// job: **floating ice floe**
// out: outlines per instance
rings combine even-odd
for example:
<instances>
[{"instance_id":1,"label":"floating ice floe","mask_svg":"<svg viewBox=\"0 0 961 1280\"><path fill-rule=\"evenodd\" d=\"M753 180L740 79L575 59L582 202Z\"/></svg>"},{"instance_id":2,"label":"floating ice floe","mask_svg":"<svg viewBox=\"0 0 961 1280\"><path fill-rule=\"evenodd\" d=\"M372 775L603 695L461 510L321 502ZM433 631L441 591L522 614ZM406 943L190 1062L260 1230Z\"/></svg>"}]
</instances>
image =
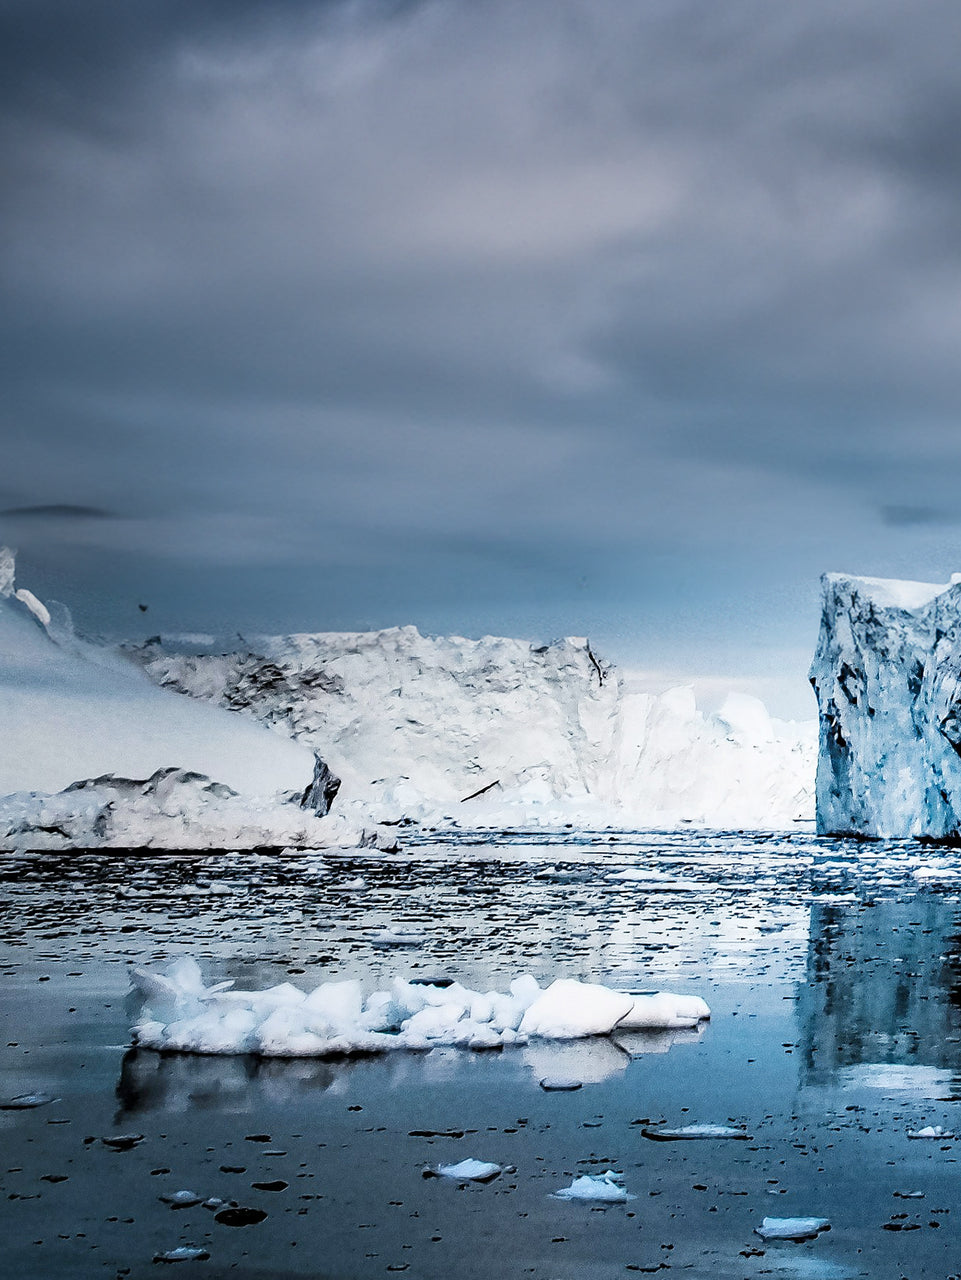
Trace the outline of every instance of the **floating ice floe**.
<instances>
[{"instance_id":1,"label":"floating ice floe","mask_svg":"<svg viewBox=\"0 0 961 1280\"><path fill-rule=\"evenodd\" d=\"M172 1208L186 1208L201 1203L203 1197L194 1191L185 1189L169 1193L161 1194L159 1198L162 1202L167 1204Z\"/></svg>"},{"instance_id":2,"label":"floating ice floe","mask_svg":"<svg viewBox=\"0 0 961 1280\"><path fill-rule=\"evenodd\" d=\"M435 1170L430 1171L441 1177L468 1181L487 1182L497 1177L504 1170L501 1165L494 1163L481 1161L473 1158L467 1158L455 1164L438 1166Z\"/></svg>"},{"instance_id":3,"label":"floating ice floe","mask_svg":"<svg viewBox=\"0 0 961 1280\"><path fill-rule=\"evenodd\" d=\"M397 930L385 929L373 935L370 939L371 945L378 948L395 948L418 947L426 941L426 937L423 933L412 930Z\"/></svg>"},{"instance_id":4,"label":"floating ice floe","mask_svg":"<svg viewBox=\"0 0 961 1280\"><path fill-rule=\"evenodd\" d=\"M642 1135L650 1139L661 1141L716 1139L749 1140L750 1136L743 1128L708 1124L692 1124L678 1128L661 1127L641 1129Z\"/></svg>"},{"instance_id":5,"label":"floating ice floe","mask_svg":"<svg viewBox=\"0 0 961 1280\"><path fill-rule=\"evenodd\" d=\"M210 1255L208 1251L202 1247L190 1245L184 1245L171 1250L154 1255L154 1262L170 1263L205 1260L209 1259Z\"/></svg>"},{"instance_id":6,"label":"floating ice floe","mask_svg":"<svg viewBox=\"0 0 961 1280\"><path fill-rule=\"evenodd\" d=\"M625 1189L620 1180L623 1175L607 1169L604 1173L593 1175L583 1175L574 1179L570 1187L552 1193L552 1197L558 1199L591 1201L601 1203L623 1203L636 1198Z\"/></svg>"},{"instance_id":7,"label":"floating ice floe","mask_svg":"<svg viewBox=\"0 0 961 1280\"><path fill-rule=\"evenodd\" d=\"M43 1093L32 1093L12 1097L0 1102L0 1110L22 1110L31 1109L59 1101L57 1097Z\"/></svg>"},{"instance_id":8,"label":"floating ice floe","mask_svg":"<svg viewBox=\"0 0 961 1280\"><path fill-rule=\"evenodd\" d=\"M541 1088L546 1091L556 1091L567 1092L579 1090L583 1085L582 1080L564 1077L542 1077L539 1082Z\"/></svg>"},{"instance_id":9,"label":"floating ice floe","mask_svg":"<svg viewBox=\"0 0 961 1280\"><path fill-rule=\"evenodd\" d=\"M755 1233L765 1240L775 1240L779 1239L795 1241L801 1241L814 1238L823 1231L829 1230L831 1225L829 1219L814 1217L803 1217L785 1218L765 1217L760 1226L755 1228Z\"/></svg>"},{"instance_id":10,"label":"floating ice floe","mask_svg":"<svg viewBox=\"0 0 961 1280\"><path fill-rule=\"evenodd\" d=\"M910 1139L933 1139L952 1140L956 1137L954 1132L946 1129L939 1125L933 1126L926 1126L918 1130L912 1131L908 1130L907 1137Z\"/></svg>"},{"instance_id":11,"label":"floating ice floe","mask_svg":"<svg viewBox=\"0 0 961 1280\"><path fill-rule=\"evenodd\" d=\"M529 1039L568 1040L605 1035L622 1026L689 1026L710 1015L707 1005L697 998L661 993L643 996L567 979L557 979L544 990L530 974L514 977L507 992L471 990L454 981L438 987L394 978L388 989L365 996L360 981L328 982L307 993L287 982L260 992L232 990L229 981L206 986L196 961L182 957L162 972L135 968L131 981L143 998L144 1010L132 1034L137 1045L161 1051L218 1054L256 1053L263 1056L313 1057L452 1047L481 1051L527 1043Z\"/></svg>"}]
</instances>

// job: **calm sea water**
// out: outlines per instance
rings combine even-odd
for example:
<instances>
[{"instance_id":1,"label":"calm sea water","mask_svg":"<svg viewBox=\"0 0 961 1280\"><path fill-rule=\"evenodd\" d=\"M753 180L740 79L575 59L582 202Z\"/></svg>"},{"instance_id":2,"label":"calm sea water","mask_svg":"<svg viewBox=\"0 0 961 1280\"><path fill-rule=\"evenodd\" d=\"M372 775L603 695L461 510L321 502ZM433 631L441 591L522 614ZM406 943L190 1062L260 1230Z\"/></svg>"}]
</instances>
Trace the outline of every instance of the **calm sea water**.
<instances>
[{"instance_id":1,"label":"calm sea water","mask_svg":"<svg viewBox=\"0 0 961 1280\"><path fill-rule=\"evenodd\" d=\"M156 1275L155 1254L188 1243L204 1247L210 1260L175 1264L176 1274L257 1279L288 1277L607 1277L667 1271L700 1277L945 1277L961 1274L959 1141L908 1139L907 1132L931 1125L961 1133L961 858L949 851L757 833L564 833L435 833L409 838L401 854L33 855L0 858L0 1098L41 1090L59 1100L30 1111L0 1111L0 1207L5 1275L30 1278ZM373 988L396 973L503 989L517 972L701 994L715 1015L703 1032L619 1037L485 1054L444 1051L341 1062L162 1056L130 1049L127 969L194 954L210 979L232 976L242 988L360 976ZM577 1174L618 1169L636 1200L603 1209L550 1198ZM752 1141L649 1142L640 1130L654 1122L741 1124ZM170 1210L158 1197L182 1188L267 1212L258 1224L230 1228L203 1207ZM764 1216L827 1216L833 1228L811 1243L763 1243L753 1230ZM474 1156L512 1169L484 1187L422 1177L424 1167ZM383 928L421 930L426 942L414 950L382 950L371 939ZM577 1076L585 1085L576 1093L544 1093L537 1083L545 1075ZM119 1132L143 1136L130 1150L115 1151L100 1141Z\"/></svg>"}]
</instances>

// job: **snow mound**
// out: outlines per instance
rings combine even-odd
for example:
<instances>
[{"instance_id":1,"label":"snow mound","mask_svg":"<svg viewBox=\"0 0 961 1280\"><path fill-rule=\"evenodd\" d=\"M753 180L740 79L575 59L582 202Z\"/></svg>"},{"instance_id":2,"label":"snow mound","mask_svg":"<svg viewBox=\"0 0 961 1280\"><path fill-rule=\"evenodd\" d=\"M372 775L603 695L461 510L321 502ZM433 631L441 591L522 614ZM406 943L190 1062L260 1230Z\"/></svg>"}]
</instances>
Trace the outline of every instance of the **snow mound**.
<instances>
[{"instance_id":1,"label":"snow mound","mask_svg":"<svg viewBox=\"0 0 961 1280\"><path fill-rule=\"evenodd\" d=\"M817 773L817 819L820 832L896 838L918 836L942 839L961 835L961 581L941 586L828 575L822 580L823 602L820 636L810 672L820 711L820 748Z\"/></svg>"},{"instance_id":2,"label":"snow mound","mask_svg":"<svg viewBox=\"0 0 961 1280\"><path fill-rule=\"evenodd\" d=\"M0 825L0 848L139 847L189 848L266 845L358 843L356 823L318 821L336 794L338 781L311 749L244 719L160 689L125 655L74 637L65 609L45 606L29 590L15 587L15 559L8 549L0 548Z\"/></svg>"},{"instance_id":3,"label":"snow mound","mask_svg":"<svg viewBox=\"0 0 961 1280\"><path fill-rule=\"evenodd\" d=\"M692 689L680 688L658 695L637 691L581 637L541 645L505 638L424 637L411 626L376 632L257 637L245 652L174 652L155 642L132 651L158 685L248 716L317 750L343 780L340 803L356 804L381 821L451 819L476 825L579 822L660 827L683 821L719 826L783 827L813 814L815 729L773 720L759 699L732 693L715 716L698 711Z\"/></svg>"},{"instance_id":4,"label":"snow mound","mask_svg":"<svg viewBox=\"0 0 961 1280\"><path fill-rule=\"evenodd\" d=\"M57 793L18 793L0 798L0 849L135 848L178 849L353 846L378 842L379 833L358 828L345 817L319 818L295 804L269 798L244 797L204 775L176 768L160 769L145 781L109 775L79 781Z\"/></svg>"},{"instance_id":5,"label":"snow mound","mask_svg":"<svg viewBox=\"0 0 961 1280\"><path fill-rule=\"evenodd\" d=\"M475 992L457 983L442 987L411 983L395 977L388 989L365 996L360 981L326 982L307 994L287 982L261 992L235 991L227 981L206 987L197 961L182 957L163 971L134 969L131 981L143 1000L143 1014L132 1033L138 1046L157 1050L215 1054L253 1054L282 1057L321 1057L451 1047L485 1051L525 1043L531 1038L568 1039L608 1034L632 1010L634 997L601 986L560 979L543 991L531 975L516 976L507 992Z\"/></svg>"}]
</instances>

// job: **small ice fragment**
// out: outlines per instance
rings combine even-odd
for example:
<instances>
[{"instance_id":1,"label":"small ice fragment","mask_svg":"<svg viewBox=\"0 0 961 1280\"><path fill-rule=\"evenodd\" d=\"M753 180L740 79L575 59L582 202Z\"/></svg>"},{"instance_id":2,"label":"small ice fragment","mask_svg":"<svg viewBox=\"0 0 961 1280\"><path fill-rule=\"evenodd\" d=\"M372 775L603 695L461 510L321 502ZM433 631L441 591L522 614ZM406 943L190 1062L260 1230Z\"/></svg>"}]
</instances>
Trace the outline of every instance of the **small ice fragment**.
<instances>
[{"instance_id":1,"label":"small ice fragment","mask_svg":"<svg viewBox=\"0 0 961 1280\"><path fill-rule=\"evenodd\" d=\"M105 1136L101 1138L101 1142L105 1145L119 1151L124 1151L130 1149L143 1141L144 1135L140 1134L117 1134L119 1135Z\"/></svg>"},{"instance_id":2,"label":"small ice fragment","mask_svg":"<svg viewBox=\"0 0 961 1280\"><path fill-rule=\"evenodd\" d=\"M471 1158L467 1158L456 1164L438 1166L436 1171L439 1176L464 1180L484 1182L490 1181L502 1172L502 1166L494 1163L486 1162Z\"/></svg>"},{"instance_id":3,"label":"small ice fragment","mask_svg":"<svg viewBox=\"0 0 961 1280\"><path fill-rule=\"evenodd\" d=\"M765 1240L781 1239L799 1241L815 1238L819 1233L830 1229L829 1219L812 1217L779 1218L765 1217L760 1226L755 1228L755 1233Z\"/></svg>"},{"instance_id":4,"label":"small ice fragment","mask_svg":"<svg viewBox=\"0 0 961 1280\"><path fill-rule=\"evenodd\" d=\"M908 1199L923 1199L925 1195L924 1191L917 1190L908 1192L896 1191L893 1194L895 1198Z\"/></svg>"},{"instance_id":5,"label":"small ice fragment","mask_svg":"<svg viewBox=\"0 0 961 1280\"><path fill-rule=\"evenodd\" d=\"M910 1139L942 1139L953 1140L955 1136L954 1132L946 1129L939 1125L927 1126L915 1131L908 1131L907 1136Z\"/></svg>"},{"instance_id":6,"label":"small ice fragment","mask_svg":"<svg viewBox=\"0 0 961 1280\"><path fill-rule=\"evenodd\" d=\"M395 948L416 947L421 945L427 940L424 934L409 930L391 930L387 929L373 935L370 939L371 945L378 948Z\"/></svg>"},{"instance_id":7,"label":"small ice fragment","mask_svg":"<svg viewBox=\"0 0 961 1280\"><path fill-rule=\"evenodd\" d=\"M201 1202L202 1197L194 1191L188 1190L180 1190L173 1192L160 1195L159 1199L173 1208L177 1208L190 1207Z\"/></svg>"},{"instance_id":8,"label":"small ice fragment","mask_svg":"<svg viewBox=\"0 0 961 1280\"><path fill-rule=\"evenodd\" d=\"M209 1210L216 1210L222 1208L226 1202L222 1199L218 1197L210 1197L202 1202L202 1208Z\"/></svg>"},{"instance_id":9,"label":"small ice fragment","mask_svg":"<svg viewBox=\"0 0 961 1280\"><path fill-rule=\"evenodd\" d=\"M11 1097L0 1103L0 1110L13 1110L30 1109L46 1105L60 1100L52 1095L41 1093L32 1093Z\"/></svg>"},{"instance_id":10,"label":"small ice fragment","mask_svg":"<svg viewBox=\"0 0 961 1280\"><path fill-rule=\"evenodd\" d=\"M210 1256L209 1252L201 1247L190 1245L185 1245L162 1253L155 1254L153 1259L154 1263L173 1263L186 1261L207 1260Z\"/></svg>"},{"instance_id":11,"label":"small ice fragment","mask_svg":"<svg viewBox=\"0 0 961 1280\"><path fill-rule=\"evenodd\" d=\"M541 1088L546 1091L575 1091L583 1087L583 1081L574 1078L562 1077L543 1077L539 1082Z\"/></svg>"},{"instance_id":12,"label":"small ice fragment","mask_svg":"<svg viewBox=\"0 0 961 1280\"><path fill-rule=\"evenodd\" d=\"M552 1193L552 1197L557 1199L592 1201L602 1203L623 1203L636 1198L621 1185L619 1179L623 1176L611 1170L607 1170L603 1173L595 1175L585 1175L575 1178L570 1187Z\"/></svg>"},{"instance_id":13,"label":"small ice fragment","mask_svg":"<svg viewBox=\"0 0 961 1280\"><path fill-rule=\"evenodd\" d=\"M704 1124L693 1124L677 1128L658 1127L654 1128L644 1128L640 1131L644 1137L659 1141L711 1139L749 1140L750 1136L744 1129L720 1125Z\"/></svg>"}]
</instances>

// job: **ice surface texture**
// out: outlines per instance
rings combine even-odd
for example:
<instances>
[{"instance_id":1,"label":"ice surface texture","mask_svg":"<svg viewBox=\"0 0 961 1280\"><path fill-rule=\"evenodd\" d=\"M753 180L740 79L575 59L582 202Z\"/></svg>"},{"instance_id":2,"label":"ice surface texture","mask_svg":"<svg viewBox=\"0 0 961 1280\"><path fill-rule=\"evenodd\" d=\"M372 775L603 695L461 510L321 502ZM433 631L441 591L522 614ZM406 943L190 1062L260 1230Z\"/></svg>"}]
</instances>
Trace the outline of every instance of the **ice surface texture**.
<instances>
[{"instance_id":1,"label":"ice surface texture","mask_svg":"<svg viewBox=\"0 0 961 1280\"><path fill-rule=\"evenodd\" d=\"M287 983L259 992L233 991L229 982L206 986L196 961L183 957L163 971L135 969L131 980L143 999L144 1011L132 1034L137 1045L158 1050L218 1054L256 1053L263 1056L302 1057L376 1053L397 1049L424 1050L444 1046L486 1051L526 1042L532 1038L565 1040L608 1034L629 1019L636 1008L649 1026L656 1010L666 1026L677 1026L690 1008L693 998L662 993L639 997L592 984L559 978L543 990L530 974L513 978L508 992L476 992L455 983L442 987L414 984L396 977L388 989L365 996L359 980L324 983L308 994ZM708 1006L696 1001L706 1019Z\"/></svg>"},{"instance_id":2,"label":"ice surface texture","mask_svg":"<svg viewBox=\"0 0 961 1280\"><path fill-rule=\"evenodd\" d=\"M716 715L702 714L689 687L654 695L634 689L630 680L596 655L586 639L574 637L541 646L506 638L426 637L409 626L376 632L254 637L246 651L229 653L176 652L156 642L135 651L148 675L162 686L249 716L318 750L343 782L337 806L356 804L377 821L453 819L483 825L531 821L554 826L564 822L671 825L681 819L716 826L782 827L813 814L815 739L813 722L805 727L772 720L759 699L731 693Z\"/></svg>"},{"instance_id":3,"label":"ice surface texture","mask_svg":"<svg viewBox=\"0 0 961 1280\"><path fill-rule=\"evenodd\" d=\"M923 836L938 839L957 837L961 828L961 582L943 586L829 575L824 578L821 630L810 674L820 708L820 747L817 774L817 819L819 832L893 838Z\"/></svg>"},{"instance_id":4,"label":"ice surface texture","mask_svg":"<svg viewBox=\"0 0 961 1280\"><path fill-rule=\"evenodd\" d=\"M338 781L309 747L272 732L250 720L156 687L128 656L74 637L64 610L58 618L25 589L15 590L13 555L0 549L0 848L145 847L172 848L355 845L371 837L341 815L319 821L336 794Z\"/></svg>"}]
</instances>

